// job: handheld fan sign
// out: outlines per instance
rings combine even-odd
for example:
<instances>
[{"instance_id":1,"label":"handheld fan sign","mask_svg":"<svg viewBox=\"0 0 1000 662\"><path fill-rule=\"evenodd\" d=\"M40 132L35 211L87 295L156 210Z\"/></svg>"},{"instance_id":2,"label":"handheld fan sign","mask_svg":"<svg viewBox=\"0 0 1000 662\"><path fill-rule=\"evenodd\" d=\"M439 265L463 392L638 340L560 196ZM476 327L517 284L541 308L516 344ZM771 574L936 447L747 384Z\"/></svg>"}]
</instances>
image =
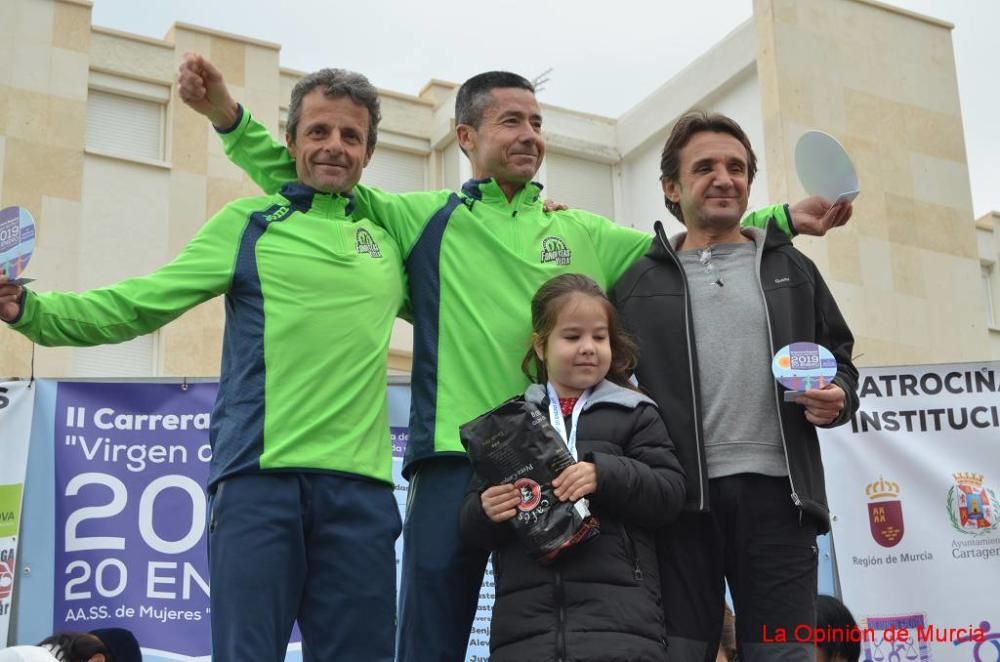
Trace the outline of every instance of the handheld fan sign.
<instances>
[{"instance_id":1,"label":"handheld fan sign","mask_svg":"<svg viewBox=\"0 0 1000 662\"><path fill-rule=\"evenodd\" d=\"M836 359L826 347L809 342L798 342L783 347L775 355L772 361L772 372L775 378L787 389L784 394L784 402L791 402L810 389L820 389L830 384L837 371Z\"/></svg>"},{"instance_id":2,"label":"handheld fan sign","mask_svg":"<svg viewBox=\"0 0 1000 662\"><path fill-rule=\"evenodd\" d=\"M26 209L19 207L10 207L0 210L0 266L6 273L8 279L15 284L25 284L33 280L20 277L31 258L35 243L35 225L31 215Z\"/></svg>"},{"instance_id":3,"label":"handheld fan sign","mask_svg":"<svg viewBox=\"0 0 1000 662\"><path fill-rule=\"evenodd\" d=\"M798 177L807 193L822 196L837 203L844 201L851 202L857 197L860 191L856 171L845 149L834 137L821 131L811 130L802 135L796 144L795 153L795 163Z\"/></svg>"}]
</instances>

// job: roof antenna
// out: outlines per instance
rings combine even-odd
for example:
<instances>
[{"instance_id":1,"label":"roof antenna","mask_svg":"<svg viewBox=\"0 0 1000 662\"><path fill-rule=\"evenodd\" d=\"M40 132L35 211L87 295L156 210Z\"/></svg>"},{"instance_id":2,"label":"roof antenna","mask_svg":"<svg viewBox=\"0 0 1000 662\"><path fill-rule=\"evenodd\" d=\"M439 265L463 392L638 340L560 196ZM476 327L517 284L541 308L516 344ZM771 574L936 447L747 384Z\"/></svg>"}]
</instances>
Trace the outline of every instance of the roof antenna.
<instances>
[{"instance_id":1,"label":"roof antenna","mask_svg":"<svg viewBox=\"0 0 1000 662\"><path fill-rule=\"evenodd\" d=\"M536 93L540 92L545 89L545 86L550 80L549 74L551 74L553 70L552 66L534 77L531 81Z\"/></svg>"}]
</instances>

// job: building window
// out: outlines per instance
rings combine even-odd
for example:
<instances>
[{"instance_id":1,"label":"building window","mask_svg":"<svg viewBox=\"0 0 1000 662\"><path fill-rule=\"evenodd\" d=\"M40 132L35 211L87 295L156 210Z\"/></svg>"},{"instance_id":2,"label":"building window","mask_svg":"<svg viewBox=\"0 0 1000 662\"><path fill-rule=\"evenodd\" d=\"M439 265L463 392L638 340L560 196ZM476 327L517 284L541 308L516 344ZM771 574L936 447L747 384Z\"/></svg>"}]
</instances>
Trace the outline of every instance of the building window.
<instances>
[{"instance_id":1,"label":"building window","mask_svg":"<svg viewBox=\"0 0 1000 662\"><path fill-rule=\"evenodd\" d=\"M988 326L992 328L997 328L997 323L995 311L994 286L995 263L991 262L983 262L981 265L981 276L985 300Z\"/></svg>"},{"instance_id":2,"label":"building window","mask_svg":"<svg viewBox=\"0 0 1000 662\"><path fill-rule=\"evenodd\" d=\"M287 133L288 115L288 109L284 107L279 107L279 141L284 142L286 131Z\"/></svg>"},{"instance_id":3,"label":"building window","mask_svg":"<svg viewBox=\"0 0 1000 662\"><path fill-rule=\"evenodd\" d=\"M390 192L404 192L425 190L427 186L426 179L427 157L402 151L378 143L373 155L372 159L362 175L361 183L366 185L380 188Z\"/></svg>"},{"instance_id":4,"label":"building window","mask_svg":"<svg viewBox=\"0 0 1000 662\"><path fill-rule=\"evenodd\" d=\"M614 179L611 165L568 155L549 152L546 156L547 169L545 175L545 196L565 203L574 208L584 209L611 218L615 218L614 197Z\"/></svg>"},{"instance_id":5,"label":"building window","mask_svg":"<svg viewBox=\"0 0 1000 662\"><path fill-rule=\"evenodd\" d=\"M165 139L166 109L169 98L169 87L120 77L98 72L91 72L87 103L86 150L104 154L149 161L165 162Z\"/></svg>"},{"instance_id":6,"label":"building window","mask_svg":"<svg viewBox=\"0 0 1000 662\"><path fill-rule=\"evenodd\" d=\"M73 352L73 377L149 377L157 375L157 347L158 331L123 343L82 348L75 348Z\"/></svg>"}]
</instances>

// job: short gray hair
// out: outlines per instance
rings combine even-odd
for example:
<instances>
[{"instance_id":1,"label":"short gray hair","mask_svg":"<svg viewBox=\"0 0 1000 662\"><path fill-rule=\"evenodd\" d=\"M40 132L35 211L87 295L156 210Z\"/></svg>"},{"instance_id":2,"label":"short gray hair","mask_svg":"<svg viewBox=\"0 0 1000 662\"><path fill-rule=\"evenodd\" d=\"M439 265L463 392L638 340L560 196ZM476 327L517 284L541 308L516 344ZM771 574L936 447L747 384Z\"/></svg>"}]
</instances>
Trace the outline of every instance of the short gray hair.
<instances>
[{"instance_id":1,"label":"short gray hair","mask_svg":"<svg viewBox=\"0 0 1000 662\"><path fill-rule=\"evenodd\" d=\"M380 104L377 90L364 75L348 70L332 68L324 68L305 76L297 82L291 93L286 131L294 141L301 116L303 98L317 88L322 88L325 96L331 98L349 97L353 102L366 108L369 114L369 125L367 139L367 154L371 154L377 142L378 126L381 119Z\"/></svg>"}]
</instances>

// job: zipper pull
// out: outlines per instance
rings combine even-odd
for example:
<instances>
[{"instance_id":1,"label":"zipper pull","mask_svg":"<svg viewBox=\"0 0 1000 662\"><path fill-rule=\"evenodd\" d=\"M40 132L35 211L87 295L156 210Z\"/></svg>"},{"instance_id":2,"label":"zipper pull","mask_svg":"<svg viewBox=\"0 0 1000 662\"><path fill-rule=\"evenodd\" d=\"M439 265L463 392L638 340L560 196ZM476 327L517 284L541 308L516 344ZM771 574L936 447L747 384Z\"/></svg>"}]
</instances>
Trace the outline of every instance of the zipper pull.
<instances>
[{"instance_id":1,"label":"zipper pull","mask_svg":"<svg viewBox=\"0 0 1000 662\"><path fill-rule=\"evenodd\" d=\"M635 581L640 582L643 580L643 574L641 569L639 565L637 558L634 562L633 574Z\"/></svg>"}]
</instances>

